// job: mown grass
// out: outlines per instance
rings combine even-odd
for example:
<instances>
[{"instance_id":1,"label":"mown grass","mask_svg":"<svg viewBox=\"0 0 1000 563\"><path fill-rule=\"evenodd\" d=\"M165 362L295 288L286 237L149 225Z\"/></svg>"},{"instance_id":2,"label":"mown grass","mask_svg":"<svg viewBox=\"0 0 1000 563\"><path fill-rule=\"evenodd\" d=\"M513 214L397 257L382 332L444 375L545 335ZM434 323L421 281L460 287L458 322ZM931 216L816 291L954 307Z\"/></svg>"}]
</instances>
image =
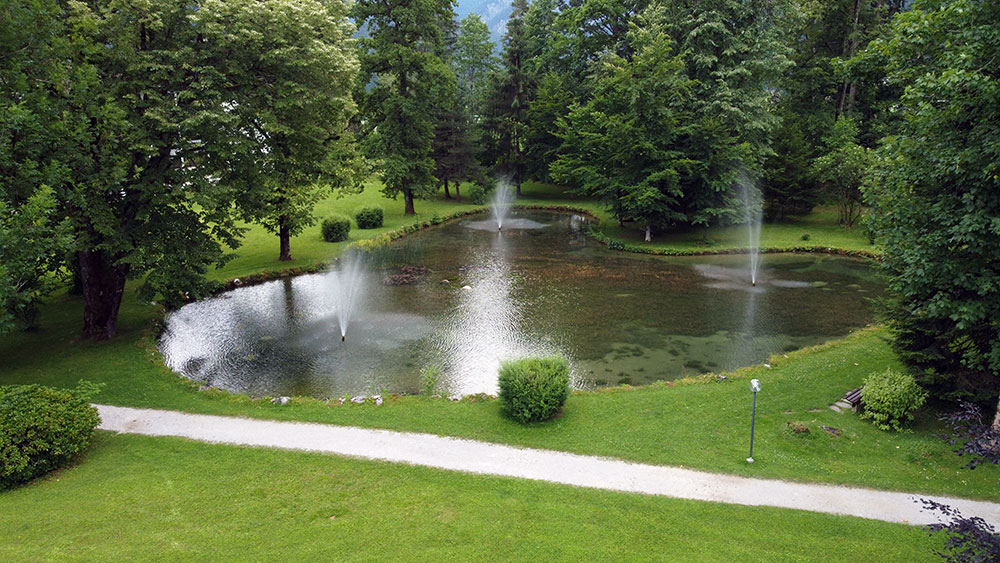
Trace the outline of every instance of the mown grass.
<instances>
[{"instance_id":1,"label":"mown grass","mask_svg":"<svg viewBox=\"0 0 1000 563\"><path fill-rule=\"evenodd\" d=\"M179 439L101 434L78 465L2 495L0 505L0 559L11 561L42 560L345 560L577 561L582 559L696 561L929 561L940 543L920 528L861 519L762 507L745 507L585 489L516 479L482 476L305 453L202 444Z\"/></svg>"},{"instance_id":2,"label":"mown grass","mask_svg":"<svg viewBox=\"0 0 1000 563\"><path fill-rule=\"evenodd\" d=\"M951 454L946 443L932 435L942 430L931 410L927 408L912 433L882 433L852 414L837 415L826 407L869 374L897 364L882 331L867 331L840 342L777 359L771 371L759 366L729 377L735 382L609 390L571 395L562 418L527 428L501 418L496 402L453 402L416 397L396 397L382 406L330 406L315 400L297 400L283 407L222 393L198 392L196 385L165 368L155 346L153 323L162 313L157 307L141 303L128 291L120 315L120 336L111 342L78 341L83 302L66 294L54 295L43 308L42 327L37 332L9 334L0 343L0 384L35 383L71 388L81 379L106 383L98 401L111 404L172 409L206 413L302 420L427 432L732 473L1000 499L996 486L1000 468L984 467L972 472L960 468L964 460ZM258 228L248 235L243 262L235 261L213 274L218 280L256 272L265 264L278 268L276 238ZM331 258L342 246L322 242L317 228L294 239L292 249L299 266ZM756 465L745 465L750 395L743 380L752 375L764 381L758 413ZM524 199L530 205L572 205L601 213L596 204L567 196L553 186L528 185ZM360 195L323 201L318 216L331 208L347 212L381 197L375 185ZM375 236L414 220L402 215L402 201L383 201L387 224L379 231L352 231L352 236ZM419 220L475 206L437 199L418 202ZM797 435L785 430L788 421L810 427L809 435ZM837 439L820 428L821 424L842 429L843 435Z\"/></svg>"},{"instance_id":3,"label":"mown grass","mask_svg":"<svg viewBox=\"0 0 1000 563\"><path fill-rule=\"evenodd\" d=\"M311 399L296 399L286 406L216 391L197 392L196 385L164 367L146 327L145 308L134 303L123 311L124 331L119 339L104 343L73 342L80 313L76 300L65 299L65 307L45 311L50 325L59 314L62 330L48 329L32 335L17 335L21 345L6 345L0 383L36 383L71 388L80 378L107 384L96 401L117 405L172 409L203 413L319 422L423 432L671 465L679 465L718 472L1000 500L1000 467L984 466L970 472L937 434L945 432L932 409L925 408L910 433L881 432L855 414L838 414L826 408L870 373L899 366L882 330L865 330L837 342L773 358L771 370L760 365L728 374L726 382L701 381L573 393L560 418L527 427L503 418L496 400L454 402L417 396L392 397L381 406L330 403ZM760 378L764 387L758 401L754 465L747 465L750 395L746 385L750 377ZM786 423L807 425L809 434L793 434ZM837 438L822 429L823 424L843 431Z\"/></svg>"}]
</instances>

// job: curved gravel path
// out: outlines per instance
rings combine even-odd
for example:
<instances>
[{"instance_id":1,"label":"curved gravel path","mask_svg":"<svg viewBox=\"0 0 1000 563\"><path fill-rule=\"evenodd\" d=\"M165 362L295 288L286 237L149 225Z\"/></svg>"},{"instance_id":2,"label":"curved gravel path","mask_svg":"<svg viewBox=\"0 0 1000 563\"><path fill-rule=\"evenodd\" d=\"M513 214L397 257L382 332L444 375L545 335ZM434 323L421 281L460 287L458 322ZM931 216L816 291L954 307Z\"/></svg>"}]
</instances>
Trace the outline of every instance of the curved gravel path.
<instances>
[{"instance_id":1,"label":"curved gravel path","mask_svg":"<svg viewBox=\"0 0 1000 563\"><path fill-rule=\"evenodd\" d=\"M1000 528L1000 503L858 488L741 477L545 450L531 449L432 435L317 424L191 414L181 412L96 405L101 417L101 430L156 436L174 436L209 442L329 453L376 460L407 463L457 471L540 480L577 486L734 504L769 506L852 516L917 525L937 522L936 516L921 510L917 498L929 498L959 509L966 516L978 516Z\"/></svg>"}]
</instances>

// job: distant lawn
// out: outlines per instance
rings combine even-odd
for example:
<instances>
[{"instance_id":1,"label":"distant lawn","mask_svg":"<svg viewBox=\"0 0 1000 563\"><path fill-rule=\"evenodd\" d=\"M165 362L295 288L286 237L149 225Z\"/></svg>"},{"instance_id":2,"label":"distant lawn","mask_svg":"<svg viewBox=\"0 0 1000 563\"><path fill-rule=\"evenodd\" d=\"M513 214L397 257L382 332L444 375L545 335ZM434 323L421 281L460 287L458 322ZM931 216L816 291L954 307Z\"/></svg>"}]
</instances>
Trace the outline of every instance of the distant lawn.
<instances>
[{"instance_id":1,"label":"distant lawn","mask_svg":"<svg viewBox=\"0 0 1000 563\"><path fill-rule=\"evenodd\" d=\"M515 479L472 475L316 454L202 444L180 439L100 434L80 464L19 489L0 493L0 559L11 561L44 560L346 560L577 561L585 559L695 561L933 561L932 550L942 545L920 528L861 519L772 508L729 505L593 490Z\"/></svg>"}]
</instances>

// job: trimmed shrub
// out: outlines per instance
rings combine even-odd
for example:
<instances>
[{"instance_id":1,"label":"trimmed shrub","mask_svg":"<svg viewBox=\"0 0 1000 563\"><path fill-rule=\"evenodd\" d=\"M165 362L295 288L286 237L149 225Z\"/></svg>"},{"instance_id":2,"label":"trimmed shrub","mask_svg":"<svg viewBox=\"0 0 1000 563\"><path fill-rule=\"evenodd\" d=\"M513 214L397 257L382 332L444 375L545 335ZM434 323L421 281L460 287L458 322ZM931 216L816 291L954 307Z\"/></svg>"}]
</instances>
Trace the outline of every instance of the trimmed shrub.
<instances>
[{"instance_id":1,"label":"trimmed shrub","mask_svg":"<svg viewBox=\"0 0 1000 563\"><path fill-rule=\"evenodd\" d=\"M363 206L355 212L355 220L359 229L373 229L382 227L384 219L383 214L383 210L380 206Z\"/></svg>"},{"instance_id":2,"label":"trimmed shrub","mask_svg":"<svg viewBox=\"0 0 1000 563\"><path fill-rule=\"evenodd\" d=\"M466 190L467 197L474 205L483 205L487 203L489 198L489 190L485 187L478 183L475 183Z\"/></svg>"},{"instance_id":3,"label":"trimmed shrub","mask_svg":"<svg viewBox=\"0 0 1000 563\"><path fill-rule=\"evenodd\" d=\"M897 372L889 369L884 372L871 373L865 380L862 390L862 400L864 407L862 417L872 420L877 427L883 430L902 430L902 426L913 420L912 413L922 406L928 394L919 386L911 375Z\"/></svg>"},{"instance_id":4,"label":"trimmed shrub","mask_svg":"<svg viewBox=\"0 0 1000 563\"><path fill-rule=\"evenodd\" d=\"M340 214L335 214L323 220L321 227L323 238L326 242L338 242L347 240L351 226L350 220L347 216Z\"/></svg>"},{"instance_id":5,"label":"trimmed shrub","mask_svg":"<svg viewBox=\"0 0 1000 563\"><path fill-rule=\"evenodd\" d=\"M512 418L523 423L542 421L552 417L564 404L569 394L569 367L566 359L558 356L548 358L526 358L502 363L499 372L499 398L503 412Z\"/></svg>"},{"instance_id":6,"label":"trimmed shrub","mask_svg":"<svg viewBox=\"0 0 1000 563\"><path fill-rule=\"evenodd\" d=\"M29 480L66 465L87 447L100 420L96 410L87 400L97 391L97 385L82 383L73 391L32 385L0 386L0 490Z\"/></svg>"}]
</instances>

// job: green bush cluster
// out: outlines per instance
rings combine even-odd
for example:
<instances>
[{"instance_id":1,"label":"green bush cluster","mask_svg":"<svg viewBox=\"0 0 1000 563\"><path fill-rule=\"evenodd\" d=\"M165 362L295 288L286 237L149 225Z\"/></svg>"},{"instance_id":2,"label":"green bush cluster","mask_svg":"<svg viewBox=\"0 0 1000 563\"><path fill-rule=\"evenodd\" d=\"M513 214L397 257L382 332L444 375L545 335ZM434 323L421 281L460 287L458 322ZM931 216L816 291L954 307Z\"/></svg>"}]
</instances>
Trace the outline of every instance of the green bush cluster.
<instances>
[{"instance_id":1,"label":"green bush cluster","mask_svg":"<svg viewBox=\"0 0 1000 563\"><path fill-rule=\"evenodd\" d=\"M552 417L564 404L569 394L569 367L566 359L559 357L525 358L502 363L499 372L499 400L504 413L522 423L541 421Z\"/></svg>"},{"instance_id":2,"label":"green bush cluster","mask_svg":"<svg viewBox=\"0 0 1000 563\"><path fill-rule=\"evenodd\" d=\"M67 464L88 445L100 420L96 409L90 405L88 399L98 390L96 385L81 383L75 391L63 390L33 385L0 386L0 489L5 489L30 480Z\"/></svg>"},{"instance_id":3,"label":"green bush cluster","mask_svg":"<svg viewBox=\"0 0 1000 563\"><path fill-rule=\"evenodd\" d=\"M355 213L355 220L359 229L373 229L382 227L384 219L383 209L379 206L371 205L359 208Z\"/></svg>"},{"instance_id":4,"label":"green bush cluster","mask_svg":"<svg viewBox=\"0 0 1000 563\"><path fill-rule=\"evenodd\" d=\"M883 430L902 430L902 426L913 420L913 412L922 406L928 394L919 386L911 375L889 369L884 372L871 373L865 380L862 390L862 400L864 407L862 417L872 420L877 427Z\"/></svg>"},{"instance_id":5,"label":"green bush cluster","mask_svg":"<svg viewBox=\"0 0 1000 563\"><path fill-rule=\"evenodd\" d=\"M489 190L478 182L469 187L466 193L468 199L475 205L483 205L487 203L489 196Z\"/></svg>"},{"instance_id":6,"label":"green bush cluster","mask_svg":"<svg viewBox=\"0 0 1000 563\"><path fill-rule=\"evenodd\" d=\"M351 226L350 220L347 216L340 214L333 214L323 221L321 227L323 238L326 242L338 242L347 240Z\"/></svg>"}]
</instances>

